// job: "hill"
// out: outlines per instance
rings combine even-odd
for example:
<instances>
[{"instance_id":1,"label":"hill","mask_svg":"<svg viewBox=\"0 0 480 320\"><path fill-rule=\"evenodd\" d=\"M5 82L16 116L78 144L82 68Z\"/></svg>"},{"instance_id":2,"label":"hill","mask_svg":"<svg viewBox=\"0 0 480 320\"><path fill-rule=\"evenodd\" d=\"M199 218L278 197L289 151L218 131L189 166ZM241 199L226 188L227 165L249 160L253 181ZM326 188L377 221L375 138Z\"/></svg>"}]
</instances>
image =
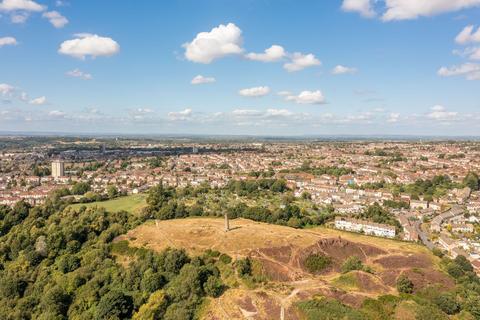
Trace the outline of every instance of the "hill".
<instances>
[{"instance_id":1,"label":"hill","mask_svg":"<svg viewBox=\"0 0 480 320\"><path fill-rule=\"evenodd\" d=\"M448 290L454 287L454 280L440 269L440 259L434 256L425 248L415 244L360 235L324 228L298 229L256 222L244 219L231 220L231 231L223 232L223 219L207 218L191 218L187 219L160 221L150 221L126 233L115 241L127 240L131 246L161 251L168 247L183 248L192 254L200 254L208 249L217 250L236 259L248 257L257 264L257 271L264 280L259 284L245 283L241 281L232 281L233 285L221 297L211 301L210 306L205 312L205 319L239 319L253 317L257 319L270 319L272 314L284 314L286 319L296 319L300 317L296 307L298 302L320 296L333 298L349 306L360 307L366 299L397 293L396 280L402 274L411 279L417 292L435 284L440 290ZM325 257L329 262L326 267L312 272L307 261L312 257ZM363 267L349 272L342 269L346 261L352 257L357 257Z\"/></svg>"}]
</instances>

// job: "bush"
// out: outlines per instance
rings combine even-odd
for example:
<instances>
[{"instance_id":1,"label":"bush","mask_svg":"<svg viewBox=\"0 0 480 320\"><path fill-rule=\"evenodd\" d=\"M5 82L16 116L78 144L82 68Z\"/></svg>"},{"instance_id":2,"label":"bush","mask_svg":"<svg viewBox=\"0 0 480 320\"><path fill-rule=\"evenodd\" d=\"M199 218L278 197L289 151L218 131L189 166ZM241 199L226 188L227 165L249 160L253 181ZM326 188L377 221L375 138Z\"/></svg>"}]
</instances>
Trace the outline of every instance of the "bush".
<instances>
[{"instance_id":1,"label":"bush","mask_svg":"<svg viewBox=\"0 0 480 320\"><path fill-rule=\"evenodd\" d=\"M351 320L361 320L365 319L361 312L343 304L336 300L328 299L325 298L323 299L304 301L298 303L298 307L304 315L306 320L330 320L334 319Z\"/></svg>"},{"instance_id":2,"label":"bush","mask_svg":"<svg viewBox=\"0 0 480 320\"><path fill-rule=\"evenodd\" d=\"M305 259L304 264L305 268L311 273L317 273L325 269L331 265L331 258L329 257L318 254L311 254Z\"/></svg>"},{"instance_id":3,"label":"bush","mask_svg":"<svg viewBox=\"0 0 480 320\"><path fill-rule=\"evenodd\" d=\"M247 257L248 258L241 259L236 261L235 265L238 273L241 276L248 276L252 274L252 267L251 260Z\"/></svg>"},{"instance_id":4,"label":"bush","mask_svg":"<svg viewBox=\"0 0 480 320\"><path fill-rule=\"evenodd\" d=\"M398 292L403 293L409 294L413 293L414 285L412 281L405 275L402 274L397 280L397 282L396 284Z\"/></svg>"},{"instance_id":5,"label":"bush","mask_svg":"<svg viewBox=\"0 0 480 320\"><path fill-rule=\"evenodd\" d=\"M434 298L434 302L441 310L447 314L452 315L458 313L460 310L460 306L456 299L454 295L447 293L441 293L436 297Z\"/></svg>"},{"instance_id":6,"label":"bush","mask_svg":"<svg viewBox=\"0 0 480 320\"><path fill-rule=\"evenodd\" d=\"M214 297L218 297L223 291L223 284L221 280L218 277L214 276L210 276L204 284L203 286L205 293L209 296Z\"/></svg>"},{"instance_id":7,"label":"bush","mask_svg":"<svg viewBox=\"0 0 480 320\"><path fill-rule=\"evenodd\" d=\"M356 256L352 256L347 259L346 259L341 268L342 273L347 273L351 271L358 270L363 270L363 264L361 260L357 257Z\"/></svg>"},{"instance_id":8,"label":"bush","mask_svg":"<svg viewBox=\"0 0 480 320\"><path fill-rule=\"evenodd\" d=\"M232 258L229 255L225 254L221 254L219 258L219 261L225 264L230 264L232 262Z\"/></svg>"}]
</instances>

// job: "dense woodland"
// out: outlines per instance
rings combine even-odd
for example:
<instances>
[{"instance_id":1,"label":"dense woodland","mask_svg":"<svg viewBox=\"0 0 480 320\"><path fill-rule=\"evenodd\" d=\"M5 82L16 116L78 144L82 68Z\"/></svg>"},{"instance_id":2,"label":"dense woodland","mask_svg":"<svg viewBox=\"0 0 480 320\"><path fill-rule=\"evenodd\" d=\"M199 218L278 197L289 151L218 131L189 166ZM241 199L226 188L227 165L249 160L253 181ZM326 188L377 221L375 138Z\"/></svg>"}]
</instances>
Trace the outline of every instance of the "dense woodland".
<instances>
[{"instance_id":1,"label":"dense woodland","mask_svg":"<svg viewBox=\"0 0 480 320\"><path fill-rule=\"evenodd\" d=\"M176 319L181 320L193 318L206 295L217 296L223 289L215 259L207 255L202 257L189 257L184 251L170 249L158 254L147 250L138 250L131 252L111 240L144 221L125 212L107 213L102 209L74 210L64 209L61 202L53 200L43 206L31 208L24 203L19 203L14 208L0 207L1 234L0 247L0 319L130 319ZM131 258L128 265L119 264L114 260L117 253L130 254Z\"/></svg>"}]
</instances>

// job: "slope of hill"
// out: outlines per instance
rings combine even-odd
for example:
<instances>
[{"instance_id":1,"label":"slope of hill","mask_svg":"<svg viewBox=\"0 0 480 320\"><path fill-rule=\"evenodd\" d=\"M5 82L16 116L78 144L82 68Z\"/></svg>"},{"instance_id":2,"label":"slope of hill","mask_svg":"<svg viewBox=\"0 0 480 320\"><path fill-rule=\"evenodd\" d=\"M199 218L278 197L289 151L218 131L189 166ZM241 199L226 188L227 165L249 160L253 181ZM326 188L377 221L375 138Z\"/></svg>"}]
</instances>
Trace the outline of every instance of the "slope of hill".
<instances>
[{"instance_id":1,"label":"slope of hill","mask_svg":"<svg viewBox=\"0 0 480 320\"><path fill-rule=\"evenodd\" d=\"M453 288L455 284L453 279L440 269L440 259L434 256L425 248L415 244L360 235L324 228L318 228L302 230L239 219L231 221L231 229L228 233L223 230L223 220L211 218L191 218L165 221L150 221L132 230L116 240L128 240L130 246L147 248L160 251L168 247L183 248L192 254L199 254L208 249L217 250L236 259L249 257L259 265L257 269L266 280L259 284L236 282L220 297L212 301L205 315L205 319L262 319L279 318L282 313L285 319L299 319L297 302L320 296L332 298L352 307L359 307L366 299L391 294L397 294L396 281L401 274L406 275L413 283L416 292L434 285L440 290L448 290ZM307 265L308 258L314 256L326 257L329 262L325 268L312 272ZM342 273L342 266L350 257L357 257L364 269Z\"/></svg>"}]
</instances>

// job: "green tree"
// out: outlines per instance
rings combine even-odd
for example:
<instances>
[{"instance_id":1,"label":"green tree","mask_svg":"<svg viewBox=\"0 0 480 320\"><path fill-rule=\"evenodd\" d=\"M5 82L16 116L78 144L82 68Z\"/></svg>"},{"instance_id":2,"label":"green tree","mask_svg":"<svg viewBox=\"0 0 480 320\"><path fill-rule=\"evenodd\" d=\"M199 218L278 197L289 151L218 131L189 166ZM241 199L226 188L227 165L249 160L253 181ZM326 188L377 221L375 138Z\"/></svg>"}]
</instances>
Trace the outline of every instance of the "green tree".
<instances>
[{"instance_id":1,"label":"green tree","mask_svg":"<svg viewBox=\"0 0 480 320\"><path fill-rule=\"evenodd\" d=\"M116 198L114 197L118 196L119 192L115 185L109 185L107 188L107 193L109 198L111 199L112 198Z\"/></svg>"},{"instance_id":2,"label":"green tree","mask_svg":"<svg viewBox=\"0 0 480 320\"><path fill-rule=\"evenodd\" d=\"M160 273L154 271L154 270L150 268L148 269L147 269L143 275L141 282L141 287L142 291L149 293L155 292L161 288L165 285L166 281L165 277Z\"/></svg>"},{"instance_id":3,"label":"green tree","mask_svg":"<svg viewBox=\"0 0 480 320\"><path fill-rule=\"evenodd\" d=\"M440 293L439 295L434 298L434 302L441 310L447 314L452 315L458 313L460 310L460 305L457 301L454 295L450 293Z\"/></svg>"},{"instance_id":4,"label":"green tree","mask_svg":"<svg viewBox=\"0 0 480 320\"><path fill-rule=\"evenodd\" d=\"M163 317L168 306L168 299L163 291L157 291L151 294L147 302L141 306L139 310L134 315L132 319L135 320L159 320L163 319Z\"/></svg>"},{"instance_id":5,"label":"green tree","mask_svg":"<svg viewBox=\"0 0 480 320\"><path fill-rule=\"evenodd\" d=\"M223 284L219 277L215 276L210 276L204 284L203 286L205 293L209 296L213 297L217 297L222 293L223 289Z\"/></svg>"},{"instance_id":6,"label":"green tree","mask_svg":"<svg viewBox=\"0 0 480 320\"><path fill-rule=\"evenodd\" d=\"M406 275L402 274L397 280L396 284L398 292L403 293L405 293L409 294L413 293L414 288L414 284L413 283Z\"/></svg>"},{"instance_id":7,"label":"green tree","mask_svg":"<svg viewBox=\"0 0 480 320\"><path fill-rule=\"evenodd\" d=\"M471 189L471 190L476 191L480 190L480 179L477 173L471 172L469 172L465 177L463 180L463 183Z\"/></svg>"},{"instance_id":8,"label":"green tree","mask_svg":"<svg viewBox=\"0 0 480 320\"><path fill-rule=\"evenodd\" d=\"M76 182L72 187L72 194L79 195L83 195L89 191L90 191L90 184L87 182Z\"/></svg>"},{"instance_id":9,"label":"green tree","mask_svg":"<svg viewBox=\"0 0 480 320\"><path fill-rule=\"evenodd\" d=\"M130 318L133 310L133 300L131 296L125 294L119 290L112 290L105 294L101 299L98 305L97 312L97 319L126 319Z\"/></svg>"}]
</instances>

